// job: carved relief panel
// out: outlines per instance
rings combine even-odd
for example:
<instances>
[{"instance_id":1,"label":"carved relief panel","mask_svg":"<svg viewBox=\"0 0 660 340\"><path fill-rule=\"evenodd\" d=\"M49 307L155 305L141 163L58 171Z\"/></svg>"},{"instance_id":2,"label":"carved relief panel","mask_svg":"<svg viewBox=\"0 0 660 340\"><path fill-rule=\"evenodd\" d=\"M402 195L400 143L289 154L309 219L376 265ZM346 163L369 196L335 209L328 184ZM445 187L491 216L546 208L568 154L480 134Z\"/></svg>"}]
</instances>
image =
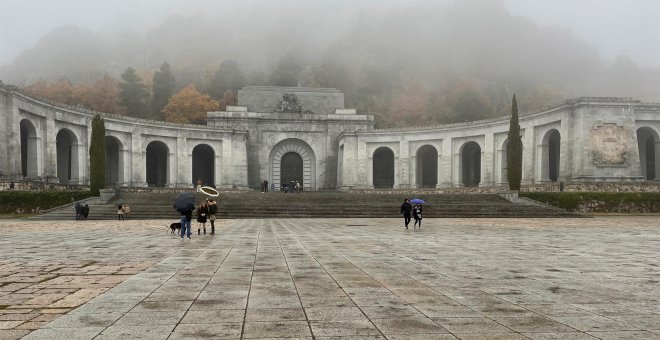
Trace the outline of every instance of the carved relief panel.
<instances>
[{"instance_id":1,"label":"carved relief panel","mask_svg":"<svg viewBox=\"0 0 660 340\"><path fill-rule=\"evenodd\" d=\"M591 133L591 139L593 154L593 161L596 166L603 167L624 167L628 165L629 147L627 133L624 128L612 123L606 123L601 126L595 127Z\"/></svg>"}]
</instances>

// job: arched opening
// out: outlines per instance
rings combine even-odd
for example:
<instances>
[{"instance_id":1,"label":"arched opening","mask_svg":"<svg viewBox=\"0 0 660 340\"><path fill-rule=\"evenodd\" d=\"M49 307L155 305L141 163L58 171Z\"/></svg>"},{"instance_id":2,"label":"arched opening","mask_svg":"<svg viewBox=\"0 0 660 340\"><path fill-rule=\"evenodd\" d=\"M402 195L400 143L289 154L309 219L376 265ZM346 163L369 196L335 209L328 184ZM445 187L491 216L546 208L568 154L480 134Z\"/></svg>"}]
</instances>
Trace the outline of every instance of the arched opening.
<instances>
[{"instance_id":1,"label":"arched opening","mask_svg":"<svg viewBox=\"0 0 660 340\"><path fill-rule=\"evenodd\" d=\"M195 146L192 152L192 182L194 186L200 179L204 186L215 186L214 179L215 164L214 163L215 157L214 150L209 145L203 144Z\"/></svg>"},{"instance_id":2,"label":"arched opening","mask_svg":"<svg viewBox=\"0 0 660 340\"><path fill-rule=\"evenodd\" d=\"M558 181L560 174L560 147L561 139L559 131L552 129L546 133L543 139L542 146L543 153L542 158L543 164L542 179L555 182Z\"/></svg>"},{"instance_id":3,"label":"arched opening","mask_svg":"<svg viewBox=\"0 0 660 340\"><path fill-rule=\"evenodd\" d=\"M78 142L76 136L71 130L64 128L59 131L56 136L57 169L57 176L60 183L66 184L70 181L78 179L78 154L77 150Z\"/></svg>"},{"instance_id":4,"label":"arched opening","mask_svg":"<svg viewBox=\"0 0 660 340\"><path fill-rule=\"evenodd\" d=\"M464 144L461 151L461 168L462 182L465 187L475 187L479 186L481 175L481 149L478 143L470 141Z\"/></svg>"},{"instance_id":5,"label":"arched opening","mask_svg":"<svg viewBox=\"0 0 660 340\"><path fill-rule=\"evenodd\" d=\"M291 180L298 180L301 186L305 190L316 190L316 161L313 149L303 140L291 138L278 142L272 149L269 157L270 161L270 172L269 185L277 189L281 189L284 184L291 185ZM302 163L302 167L295 164ZM286 174L286 178L282 178L283 174Z\"/></svg>"},{"instance_id":6,"label":"arched opening","mask_svg":"<svg viewBox=\"0 0 660 340\"><path fill-rule=\"evenodd\" d=\"M37 159L37 141L36 130L33 124L28 119L23 119L20 123L20 134L21 156L21 172L24 177L32 178L38 176Z\"/></svg>"},{"instance_id":7,"label":"arched opening","mask_svg":"<svg viewBox=\"0 0 660 340\"><path fill-rule=\"evenodd\" d=\"M394 188L394 154L392 150L386 147L381 147L376 149L373 156L373 184L374 188Z\"/></svg>"},{"instance_id":8,"label":"arched opening","mask_svg":"<svg viewBox=\"0 0 660 340\"><path fill-rule=\"evenodd\" d=\"M656 167L658 163L658 160L656 144L658 143L658 136L655 131L648 127L644 127L637 130L637 136L639 155L642 176L646 180L652 180L656 179L656 173L657 175Z\"/></svg>"},{"instance_id":9,"label":"arched opening","mask_svg":"<svg viewBox=\"0 0 660 340\"><path fill-rule=\"evenodd\" d=\"M416 183L418 187L436 188L437 183L438 155L436 148L430 145L424 145L418 149L416 156Z\"/></svg>"},{"instance_id":10,"label":"arched opening","mask_svg":"<svg viewBox=\"0 0 660 340\"><path fill-rule=\"evenodd\" d=\"M303 189L304 187L303 179L304 181L303 171L303 159L298 153L294 152L288 152L282 156L280 166L280 177L281 185L288 185L290 188L293 184L292 182L298 181Z\"/></svg>"},{"instance_id":11,"label":"arched opening","mask_svg":"<svg viewBox=\"0 0 660 340\"><path fill-rule=\"evenodd\" d=\"M123 181L123 176L121 172L123 168L123 160L120 152L122 148L122 144L116 137L110 136L105 136L106 152L106 185L112 186Z\"/></svg>"},{"instance_id":12,"label":"arched opening","mask_svg":"<svg viewBox=\"0 0 660 340\"><path fill-rule=\"evenodd\" d=\"M168 156L169 150L165 143L158 141L154 141L149 143L146 149L146 179L148 186L161 187L166 185L168 180Z\"/></svg>"},{"instance_id":13,"label":"arched opening","mask_svg":"<svg viewBox=\"0 0 660 340\"><path fill-rule=\"evenodd\" d=\"M507 165L508 159L508 139L502 144L501 157L501 163L500 167L501 171L501 182L505 184L508 180L507 167L509 166Z\"/></svg>"}]
</instances>

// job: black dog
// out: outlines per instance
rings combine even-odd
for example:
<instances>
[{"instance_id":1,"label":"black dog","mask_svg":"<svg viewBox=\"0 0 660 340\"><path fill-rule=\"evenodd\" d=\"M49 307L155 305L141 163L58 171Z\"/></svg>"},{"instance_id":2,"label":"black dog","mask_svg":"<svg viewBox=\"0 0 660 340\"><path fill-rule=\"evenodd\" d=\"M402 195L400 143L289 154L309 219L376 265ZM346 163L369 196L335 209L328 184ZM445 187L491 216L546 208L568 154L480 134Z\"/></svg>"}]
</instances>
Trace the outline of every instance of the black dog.
<instances>
[{"instance_id":1,"label":"black dog","mask_svg":"<svg viewBox=\"0 0 660 340\"><path fill-rule=\"evenodd\" d=\"M177 235L180 234L181 227L181 223L179 222L175 222L177 223L171 223L169 227L171 231L171 234L175 234L175 230Z\"/></svg>"}]
</instances>

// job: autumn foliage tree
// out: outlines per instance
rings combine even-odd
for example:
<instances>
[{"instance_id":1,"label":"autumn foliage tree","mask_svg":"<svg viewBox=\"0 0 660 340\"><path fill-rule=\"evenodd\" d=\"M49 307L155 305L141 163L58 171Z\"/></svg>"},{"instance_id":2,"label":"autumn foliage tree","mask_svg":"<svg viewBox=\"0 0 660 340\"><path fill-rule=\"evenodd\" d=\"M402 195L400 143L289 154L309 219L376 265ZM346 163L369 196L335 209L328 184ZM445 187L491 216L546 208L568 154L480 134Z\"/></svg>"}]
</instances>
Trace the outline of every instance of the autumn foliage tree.
<instances>
[{"instance_id":1,"label":"autumn foliage tree","mask_svg":"<svg viewBox=\"0 0 660 340\"><path fill-rule=\"evenodd\" d=\"M194 85L189 85L170 98L168 104L164 107L163 112L165 116L165 120L169 122L203 124L206 118L206 113L212 111L216 111L220 109L220 104L208 95L199 92Z\"/></svg>"}]
</instances>

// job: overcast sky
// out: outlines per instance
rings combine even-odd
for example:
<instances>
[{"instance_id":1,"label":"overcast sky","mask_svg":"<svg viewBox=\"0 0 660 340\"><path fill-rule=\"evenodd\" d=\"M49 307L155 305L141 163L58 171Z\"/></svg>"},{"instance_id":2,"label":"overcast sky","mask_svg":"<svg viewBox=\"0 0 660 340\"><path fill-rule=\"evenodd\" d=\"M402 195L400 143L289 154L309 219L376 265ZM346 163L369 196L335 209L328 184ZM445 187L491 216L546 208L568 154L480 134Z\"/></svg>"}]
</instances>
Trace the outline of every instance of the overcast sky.
<instances>
[{"instance_id":1,"label":"overcast sky","mask_svg":"<svg viewBox=\"0 0 660 340\"><path fill-rule=\"evenodd\" d=\"M60 25L74 24L87 27L94 31L108 31L112 32L130 30L141 31L154 26L173 13L194 14L205 14L231 10L232 6L257 6L265 0L237 0L233 1L183 0L0 0L0 65L8 64L24 50L30 48L44 35ZM573 31L576 36L596 47L605 61L610 62L620 55L626 55L641 66L660 68L660 0L503 0L512 14L527 17L544 26L558 27ZM423 2L419 0L407 1L390 0L383 3L401 6ZM344 0L327 0L346 7L352 1Z\"/></svg>"}]
</instances>

